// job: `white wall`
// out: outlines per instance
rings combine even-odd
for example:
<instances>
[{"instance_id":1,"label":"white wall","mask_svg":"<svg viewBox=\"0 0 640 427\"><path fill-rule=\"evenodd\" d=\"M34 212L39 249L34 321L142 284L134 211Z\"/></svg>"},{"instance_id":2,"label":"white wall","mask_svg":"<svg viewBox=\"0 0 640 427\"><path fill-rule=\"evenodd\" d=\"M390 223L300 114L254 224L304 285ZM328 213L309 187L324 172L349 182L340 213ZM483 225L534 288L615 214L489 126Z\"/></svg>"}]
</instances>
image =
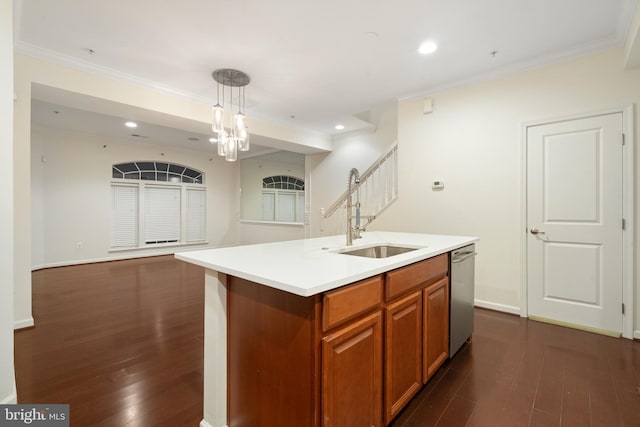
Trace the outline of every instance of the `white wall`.
<instances>
[{"instance_id":1,"label":"white wall","mask_svg":"<svg viewBox=\"0 0 640 427\"><path fill-rule=\"evenodd\" d=\"M16 403L14 366L13 315L13 285L14 281L13 250L14 233L13 228L13 81L13 23L12 0L0 0L0 156L0 219L0 234L2 241L0 248L0 404Z\"/></svg>"},{"instance_id":2,"label":"white wall","mask_svg":"<svg viewBox=\"0 0 640 427\"><path fill-rule=\"evenodd\" d=\"M205 172L206 200L206 226L208 243L212 246L223 246L235 243L235 182L237 163L226 162L214 153L206 153L188 150L181 150L127 141L109 140L104 137L57 129L33 126L31 131L32 179L32 255L34 268L161 253L199 248L196 246L189 246L110 252L111 166L117 163L144 160L169 162L187 166ZM78 248L77 242L82 242L82 248Z\"/></svg>"},{"instance_id":3,"label":"white wall","mask_svg":"<svg viewBox=\"0 0 640 427\"><path fill-rule=\"evenodd\" d=\"M521 223L521 135L523 123L623 107L640 102L640 70L623 70L623 49L614 49L559 64L544 67L493 81L481 83L433 95L434 113L423 116L423 98L400 101L398 114L399 168L399 200L373 223L372 229L470 235L479 236L476 284L476 298L504 307L519 310L522 263L521 236L526 225ZM429 184L435 179L445 181L445 191L432 191ZM636 300L636 330L640 329L640 300ZM636 107L635 128L638 129L638 111ZM636 156L640 155L635 137ZM636 285L636 299L640 297Z\"/></svg>"},{"instance_id":4,"label":"white wall","mask_svg":"<svg viewBox=\"0 0 640 427\"><path fill-rule=\"evenodd\" d=\"M40 137L34 137L31 143L31 168L30 172L31 182L31 265L32 269L39 268L45 266L45 219L46 221L45 189L46 181L45 170L46 163L43 163L42 158L48 150L46 147L46 138ZM47 132L45 130L41 130L40 135Z\"/></svg>"},{"instance_id":5,"label":"white wall","mask_svg":"<svg viewBox=\"0 0 640 427\"><path fill-rule=\"evenodd\" d=\"M267 224L263 224L251 222L241 222L238 226L238 244L242 245L263 243L292 240L305 239L305 230L303 225L281 224L273 223Z\"/></svg>"}]
</instances>

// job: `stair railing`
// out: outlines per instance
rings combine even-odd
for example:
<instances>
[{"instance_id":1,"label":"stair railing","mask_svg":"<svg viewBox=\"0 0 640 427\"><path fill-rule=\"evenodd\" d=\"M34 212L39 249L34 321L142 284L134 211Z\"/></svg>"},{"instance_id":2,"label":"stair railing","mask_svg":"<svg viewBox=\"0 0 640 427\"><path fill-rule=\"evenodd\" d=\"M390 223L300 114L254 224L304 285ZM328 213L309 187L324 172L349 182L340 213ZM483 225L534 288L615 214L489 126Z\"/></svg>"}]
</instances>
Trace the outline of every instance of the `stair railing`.
<instances>
[{"instance_id":1,"label":"stair railing","mask_svg":"<svg viewBox=\"0 0 640 427\"><path fill-rule=\"evenodd\" d=\"M352 193L359 191L362 221L365 227L392 203L398 196L397 164L398 146L397 141L392 144L390 148L377 159L367 170L360 174L360 184L352 188ZM339 234L346 231L346 202L349 195L347 190L323 213L323 221L322 234Z\"/></svg>"}]
</instances>

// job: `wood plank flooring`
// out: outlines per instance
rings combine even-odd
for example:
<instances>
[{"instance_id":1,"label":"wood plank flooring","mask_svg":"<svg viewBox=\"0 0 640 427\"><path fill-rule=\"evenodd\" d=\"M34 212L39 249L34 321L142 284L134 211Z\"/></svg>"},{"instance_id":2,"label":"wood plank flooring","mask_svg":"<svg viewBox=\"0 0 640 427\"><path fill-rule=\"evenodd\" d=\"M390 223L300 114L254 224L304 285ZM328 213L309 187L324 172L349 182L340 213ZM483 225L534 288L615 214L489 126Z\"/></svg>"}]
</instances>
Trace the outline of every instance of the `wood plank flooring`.
<instances>
[{"instance_id":1,"label":"wood plank flooring","mask_svg":"<svg viewBox=\"0 0 640 427\"><path fill-rule=\"evenodd\" d=\"M71 403L71 426L136 426L197 427L202 417L203 363L203 314L204 270L168 256L42 270L33 273L33 299L36 327L15 333L16 373L19 403ZM393 423L392 427L467 426L511 427L516 426L623 426L640 427L640 343L598 335L530 321L514 316L477 309L474 340L443 366Z\"/></svg>"},{"instance_id":2,"label":"wood plank flooring","mask_svg":"<svg viewBox=\"0 0 640 427\"><path fill-rule=\"evenodd\" d=\"M202 418L203 358L204 269L165 256L41 270L33 273L33 308L36 327L15 333L16 377L19 403L70 403L71 426L198 426Z\"/></svg>"},{"instance_id":3,"label":"wood plank flooring","mask_svg":"<svg viewBox=\"0 0 640 427\"><path fill-rule=\"evenodd\" d=\"M540 323L501 313L476 309L473 343L464 346L456 356L445 364L393 423L393 427L467 426L507 427L524 426L538 427L555 426L579 427L588 426L640 426L640 343L624 339L617 339L547 324Z\"/></svg>"}]
</instances>

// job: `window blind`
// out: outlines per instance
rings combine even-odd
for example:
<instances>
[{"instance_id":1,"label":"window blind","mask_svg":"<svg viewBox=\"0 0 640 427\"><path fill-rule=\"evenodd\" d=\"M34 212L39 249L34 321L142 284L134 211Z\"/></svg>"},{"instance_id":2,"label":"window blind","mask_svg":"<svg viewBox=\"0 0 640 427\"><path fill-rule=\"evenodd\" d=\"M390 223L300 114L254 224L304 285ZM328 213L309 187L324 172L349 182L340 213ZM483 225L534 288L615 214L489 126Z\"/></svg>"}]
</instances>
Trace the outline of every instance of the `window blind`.
<instances>
[{"instance_id":1,"label":"window blind","mask_svg":"<svg viewBox=\"0 0 640 427\"><path fill-rule=\"evenodd\" d=\"M181 189L172 187L150 186L146 186L144 193L144 240L146 244L179 242L180 238L181 214Z\"/></svg>"},{"instance_id":2,"label":"window blind","mask_svg":"<svg viewBox=\"0 0 640 427\"><path fill-rule=\"evenodd\" d=\"M202 189L196 189L188 188L186 191L186 212L186 229L187 227L186 234L187 242L197 242L206 240L205 231L205 191Z\"/></svg>"},{"instance_id":3,"label":"window blind","mask_svg":"<svg viewBox=\"0 0 640 427\"><path fill-rule=\"evenodd\" d=\"M304 222L305 218L304 219L305 203L305 196L304 192L297 192L297 196L296 217L296 222Z\"/></svg>"},{"instance_id":4,"label":"window blind","mask_svg":"<svg viewBox=\"0 0 640 427\"><path fill-rule=\"evenodd\" d=\"M283 222L293 222L304 223L305 196L304 191L290 190L277 190L266 189L262 191L262 220L266 221Z\"/></svg>"},{"instance_id":5,"label":"window blind","mask_svg":"<svg viewBox=\"0 0 640 427\"><path fill-rule=\"evenodd\" d=\"M296 202L296 194L293 192L277 191L277 198L276 207L277 205L276 221L283 222L296 222L296 210L295 206Z\"/></svg>"},{"instance_id":6,"label":"window blind","mask_svg":"<svg viewBox=\"0 0 640 427\"><path fill-rule=\"evenodd\" d=\"M271 192L263 191L262 198L262 219L265 221L275 221L275 192Z\"/></svg>"},{"instance_id":7,"label":"window blind","mask_svg":"<svg viewBox=\"0 0 640 427\"><path fill-rule=\"evenodd\" d=\"M138 186L119 185L115 184L112 187L112 204L111 227L111 247L134 247L138 246Z\"/></svg>"}]
</instances>

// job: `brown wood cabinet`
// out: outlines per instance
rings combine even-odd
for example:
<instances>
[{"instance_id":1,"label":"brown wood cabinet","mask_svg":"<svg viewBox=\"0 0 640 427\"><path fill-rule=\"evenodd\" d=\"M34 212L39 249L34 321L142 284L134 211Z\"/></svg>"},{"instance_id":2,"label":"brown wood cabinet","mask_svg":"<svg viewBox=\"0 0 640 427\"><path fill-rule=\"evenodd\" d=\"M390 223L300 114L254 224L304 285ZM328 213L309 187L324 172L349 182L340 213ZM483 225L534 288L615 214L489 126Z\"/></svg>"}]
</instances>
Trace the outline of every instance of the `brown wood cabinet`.
<instances>
[{"instance_id":1,"label":"brown wood cabinet","mask_svg":"<svg viewBox=\"0 0 640 427\"><path fill-rule=\"evenodd\" d=\"M368 279L328 292L323 295L322 313L322 330L325 332L333 328L370 311L380 307L383 301L382 296L383 281L382 276L377 276Z\"/></svg>"},{"instance_id":2,"label":"brown wood cabinet","mask_svg":"<svg viewBox=\"0 0 640 427\"><path fill-rule=\"evenodd\" d=\"M228 427L260 427L283 426L310 427L380 427L389 424L428 379L447 358L448 342L448 254L444 254L312 297L303 297L235 277L228 277L227 309L228 323Z\"/></svg>"},{"instance_id":3,"label":"brown wood cabinet","mask_svg":"<svg viewBox=\"0 0 640 427\"><path fill-rule=\"evenodd\" d=\"M372 314L326 336L322 342L322 427L344 427L361 426L382 427L382 359L383 355L382 338L382 311L377 311Z\"/></svg>"},{"instance_id":4,"label":"brown wood cabinet","mask_svg":"<svg viewBox=\"0 0 640 427\"><path fill-rule=\"evenodd\" d=\"M425 327L424 340L424 348L423 353L424 357L423 380L425 384L428 380L446 360L448 356L449 342L449 279L446 277L429 286L423 291L424 297L424 323Z\"/></svg>"},{"instance_id":5,"label":"brown wood cabinet","mask_svg":"<svg viewBox=\"0 0 640 427\"><path fill-rule=\"evenodd\" d=\"M385 400L384 405L385 423L389 424L393 419L446 359L448 354L448 278L449 254L443 254L436 257L388 272L385 276L385 314Z\"/></svg>"},{"instance_id":6,"label":"brown wood cabinet","mask_svg":"<svg viewBox=\"0 0 640 427\"><path fill-rule=\"evenodd\" d=\"M387 425L404 407L422 386L422 368L423 336L422 296L421 292L417 291L385 307L385 421Z\"/></svg>"},{"instance_id":7,"label":"brown wood cabinet","mask_svg":"<svg viewBox=\"0 0 640 427\"><path fill-rule=\"evenodd\" d=\"M322 427L354 426L383 427L382 403L383 355L383 320L382 316L383 288L383 276L379 275L326 293L322 296L322 329L325 334L322 340Z\"/></svg>"},{"instance_id":8,"label":"brown wood cabinet","mask_svg":"<svg viewBox=\"0 0 640 427\"><path fill-rule=\"evenodd\" d=\"M320 302L318 297L306 298L235 277L228 277L227 309L228 349L227 367L228 375L228 427L318 426L314 416L320 401L320 390L319 373L320 363L319 344L321 337L319 328Z\"/></svg>"}]
</instances>

